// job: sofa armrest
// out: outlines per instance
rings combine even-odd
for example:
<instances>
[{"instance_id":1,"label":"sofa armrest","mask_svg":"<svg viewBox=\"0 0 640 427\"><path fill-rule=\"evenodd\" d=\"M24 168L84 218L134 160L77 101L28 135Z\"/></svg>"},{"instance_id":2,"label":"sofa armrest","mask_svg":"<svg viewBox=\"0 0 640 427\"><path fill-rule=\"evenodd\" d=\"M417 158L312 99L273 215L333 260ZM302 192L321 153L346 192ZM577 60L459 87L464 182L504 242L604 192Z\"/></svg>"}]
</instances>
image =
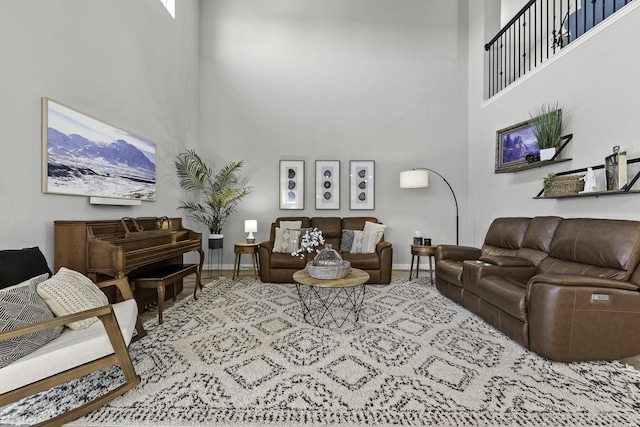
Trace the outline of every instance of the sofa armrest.
<instances>
[{"instance_id":1,"label":"sofa armrest","mask_svg":"<svg viewBox=\"0 0 640 427\"><path fill-rule=\"evenodd\" d=\"M573 287L577 286L599 288L614 289L640 292L640 287L632 283L618 280L605 278L579 275L546 274L539 274L531 278L528 284L528 288L527 293L529 293L532 287L539 283L543 283L552 285Z\"/></svg>"},{"instance_id":2,"label":"sofa armrest","mask_svg":"<svg viewBox=\"0 0 640 427\"><path fill-rule=\"evenodd\" d=\"M534 275L536 270L534 266L503 266L491 264L478 260L468 260L463 263L463 288L473 294L478 295L478 284L483 277L490 276L494 276L520 278L526 282L530 278Z\"/></svg>"},{"instance_id":3,"label":"sofa armrest","mask_svg":"<svg viewBox=\"0 0 640 427\"><path fill-rule=\"evenodd\" d=\"M385 241L380 241L376 246L376 253L379 255L381 255L383 250L387 248L391 248L392 246L393 245L389 242Z\"/></svg>"},{"instance_id":4,"label":"sofa armrest","mask_svg":"<svg viewBox=\"0 0 640 427\"><path fill-rule=\"evenodd\" d=\"M102 289L112 286L116 286L122 298L122 300L126 300L133 299L133 294L127 278L123 277L124 278L119 278L106 280L96 283L97 286Z\"/></svg>"},{"instance_id":5,"label":"sofa armrest","mask_svg":"<svg viewBox=\"0 0 640 427\"><path fill-rule=\"evenodd\" d=\"M503 267L532 267L533 265L529 260L522 258L507 256L486 255L480 257L480 261L490 264Z\"/></svg>"},{"instance_id":6,"label":"sofa armrest","mask_svg":"<svg viewBox=\"0 0 640 427\"><path fill-rule=\"evenodd\" d=\"M527 288L527 306L530 349L544 357L557 361L614 360L632 356L640 353L640 342L637 338L637 332L640 327L640 293L636 284L605 278L574 275L540 274L530 279Z\"/></svg>"},{"instance_id":7,"label":"sofa armrest","mask_svg":"<svg viewBox=\"0 0 640 427\"><path fill-rule=\"evenodd\" d=\"M123 300L129 300L134 299L133 293L130 285L127 278L123 277L124 278L118 278L105 280L95 284L102 289L112 286L116 286ZM137 333L134 338L134 341L137 341L146 336L148 334L144 328L140 315L137 315L136 328Z\"/></svg>"},{"instance_id":8,"label":"sofa armrest","mask_svg":"<svg viewBox=\"0 0 640 427\"><path fill-rule=\"evenodd\" d=\"M481 250L478 248L466 246L450 245L437 245L435 253L435 259L436 263L440 260L448 259L453 260L461 261L474 259L478 259L481 255Z\"/></svg>"},{"instance_id":9,"label":"sofa armrest","mask_svg":"<svg viewBox=\"0 0 640 427\"><path fill-rule=\"evenodd\" d=\"M38 322L17 328L7 330L0 332L0 341L3 341L44 330L60 326L63 326L68 323L75 322L97 316L101 321L106 316L112 316L115 321L115 316L111 305L107 305L100 307L91 309L80 312L58 317L43 321Z\"/></svg>"}]
</instances>

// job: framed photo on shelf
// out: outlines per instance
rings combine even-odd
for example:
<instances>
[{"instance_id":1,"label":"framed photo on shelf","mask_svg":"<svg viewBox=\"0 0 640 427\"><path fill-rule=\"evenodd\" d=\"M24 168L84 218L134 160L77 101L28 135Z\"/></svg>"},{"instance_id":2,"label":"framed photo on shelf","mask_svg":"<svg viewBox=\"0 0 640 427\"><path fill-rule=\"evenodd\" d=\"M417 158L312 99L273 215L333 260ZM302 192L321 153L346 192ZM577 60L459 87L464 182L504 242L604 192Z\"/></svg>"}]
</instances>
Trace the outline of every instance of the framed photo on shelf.
<instances>
[{"instance_id":1,"label":"framed photo on shelf","mask_svg":"<svg viewBox=\"0 0 640 427\"><path fill-rule=\"evenodd\" d=\"M316 209L340 209L340 160L316 160L315 164L316 168L316 184L315 205Z\"/></svg>"},{"instance_id":2,"label":"framed photo on shelf","mask_svg":"<svg viewBox=\"0 0 640 427\"><path fill-rule=\"evenodd\" d=\"M286 209L299 210L304 209L304 160L280 160L280 167L279 194L279 209Z\"/></svg>"},{"instance_id":3,"label":"framed photo on shelf","mask_svg":"<svg viewBox=\"0 0 640 427\"><path fill-rule=\"evenodd\" d=\"M357 210L374 209L375 195L375 162L371 160L361 161L350 161L350 210Z\"/></svg>"},{"instance_id":4,"label":"framed photo on shelf","mask_svg":"<svg viewBox=\"0 0 640 427\"><path fill-rule=\"evenodd\" d=\"M626 152L619 152L619 146L615 146L613 149L613 154L605 157L605 167L604 165L605 172L606 190L608 191L617 190L621 190L627 185L627 159Z\"/></svg>"}]
</instances>

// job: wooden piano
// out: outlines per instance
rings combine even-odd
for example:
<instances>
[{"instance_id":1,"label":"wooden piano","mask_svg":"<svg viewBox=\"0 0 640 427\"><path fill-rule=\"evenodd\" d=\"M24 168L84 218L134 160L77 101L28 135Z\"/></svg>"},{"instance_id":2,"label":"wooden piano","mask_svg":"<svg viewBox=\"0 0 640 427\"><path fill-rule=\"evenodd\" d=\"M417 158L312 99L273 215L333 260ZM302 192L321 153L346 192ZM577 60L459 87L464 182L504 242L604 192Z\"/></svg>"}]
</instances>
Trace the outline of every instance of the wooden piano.
<instances>
[{"instance_id":1,"label":"wooden piano","mask_svg":"<svg viewBox=\"0 0 640 427\"><path fill-rule=\"evenodd\" d=\"M202 248L202 234L183 227L181 218L156 217L146 217L130 218L126 217L117 220L73 221L62 220L54 221L54 258L55 272L61 267L66 267L83 273L95 282L105 278L117 278L127 276L132 284L137 278L164 276L173 285L173 296L182 290L182 276L196 272L197 282L194 292L201 286L201 274L204 261L204 252ZM155 302L157 294L149 289L134 289L134 295L141 309ZM196 250L199 254L199 264L183 264L183 254Z\"/></svg>"}]
</instances>

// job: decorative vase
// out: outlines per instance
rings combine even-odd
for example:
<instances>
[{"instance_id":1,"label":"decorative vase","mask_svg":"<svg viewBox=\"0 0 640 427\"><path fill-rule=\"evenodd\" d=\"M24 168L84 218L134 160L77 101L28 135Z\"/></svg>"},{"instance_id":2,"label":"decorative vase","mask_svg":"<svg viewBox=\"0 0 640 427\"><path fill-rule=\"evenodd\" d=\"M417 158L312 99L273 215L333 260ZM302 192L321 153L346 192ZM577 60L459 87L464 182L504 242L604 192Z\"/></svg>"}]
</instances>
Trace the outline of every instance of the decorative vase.
<instances>
[{"instance_id":1,"label":"decorative vase","mask_svg":"<svg viewBox=\"0 0 640 427\"><path fill-rule=\"evenodd\" d=\"M551 160L555 154L556 153L556 149L557 148L553 147L552 148L542 149L540 149L540 160Z\"/></svg>"},{"instance_id":2,"label":"decorative vase","mask_svg":"<svg viewBox=\"0 0 640 427\"><path fill-rule=\"evenodd\" d=\"M331 244L326 244L324 249L319 252L316 256L313 261L313 265L318 266L332 266L330 267L340 266L343 264L343 260L341 256L337 251L333 249Z\"/></svg>"},{"instance_id":3,"label":"decorative vase","mask_svg":"<svg viewBox=\"0 0 640 427\"><path fill-rule=\"evenodd\" d=\"M208 245L209 249L219 249L223 248L223 234L210 234L209 236L209 240Z\"/></svg>"}]
</instances>

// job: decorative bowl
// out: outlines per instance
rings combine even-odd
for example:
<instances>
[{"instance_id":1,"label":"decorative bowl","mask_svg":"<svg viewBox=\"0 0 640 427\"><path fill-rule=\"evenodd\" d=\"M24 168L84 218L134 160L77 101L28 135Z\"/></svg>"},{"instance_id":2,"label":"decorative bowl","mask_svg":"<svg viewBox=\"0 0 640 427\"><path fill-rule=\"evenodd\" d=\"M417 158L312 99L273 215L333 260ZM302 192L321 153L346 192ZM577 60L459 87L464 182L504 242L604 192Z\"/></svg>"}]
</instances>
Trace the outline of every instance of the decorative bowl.
<instances>
[{"instance_id":1,"label":"decorative bowl","mask_svg":"<svg viewBox=\"0 0 640 427\"><path fill-rule=\"evenodd\" d=\"M351 266L349 261L343 261L343 264L338 266L319 266L315 265L311 262L307 263L307 271L310 276L317 279L337 279L345 277L351 270Z\"/></svg>"}]
</instances>

